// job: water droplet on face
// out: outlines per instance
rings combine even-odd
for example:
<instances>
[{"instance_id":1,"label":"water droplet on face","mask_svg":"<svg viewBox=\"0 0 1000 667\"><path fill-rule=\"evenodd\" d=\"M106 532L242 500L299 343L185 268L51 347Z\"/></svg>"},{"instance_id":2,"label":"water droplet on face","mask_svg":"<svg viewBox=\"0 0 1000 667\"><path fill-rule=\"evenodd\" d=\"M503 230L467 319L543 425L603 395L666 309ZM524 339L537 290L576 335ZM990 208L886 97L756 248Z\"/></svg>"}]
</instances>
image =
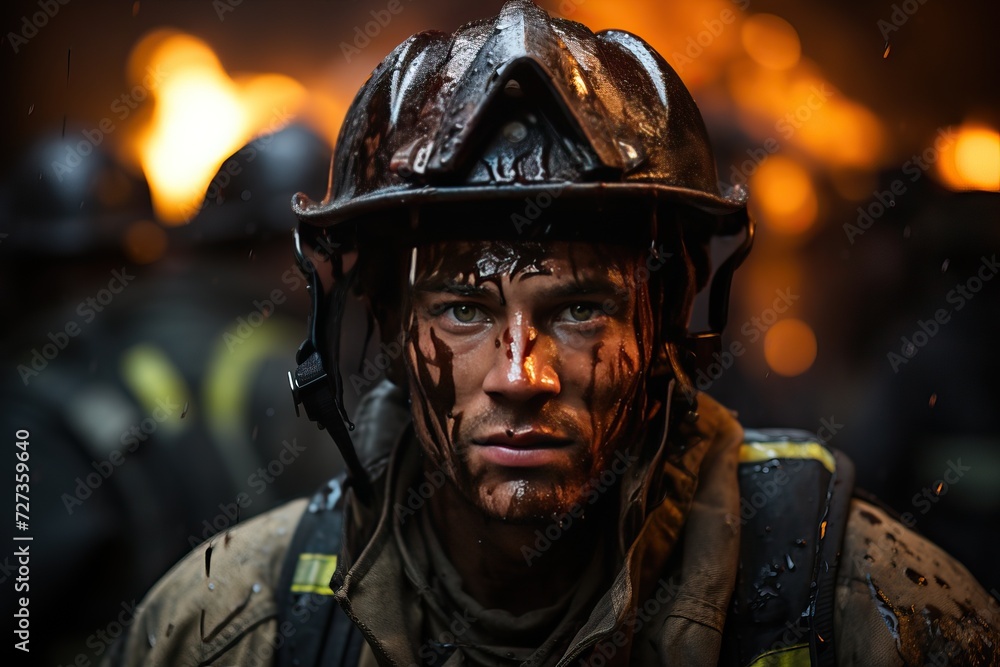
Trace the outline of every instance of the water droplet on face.
<instances>
[{"instance_id":1,"label":"water droplet on face","mask_svg":"<svg viewBox=\"0 0 1000 667\"><path fill-rule=\"evenodd\" d=\"M215 589L215 583L213 582L209 582L208 584L208 588L210 591L214 591Z\"/></svg>"},{"instance_id":2,"label":"water droplet on face","mask_svg":"<svg viewBox=\"0 0 1000 667\"><path fill-rule=\"evenodd\" d=\"M257 593L259 593L262 589L262 587L260 583L254 583L252 587L252 592L256 594Z\"/></svg>"}]
</instances>

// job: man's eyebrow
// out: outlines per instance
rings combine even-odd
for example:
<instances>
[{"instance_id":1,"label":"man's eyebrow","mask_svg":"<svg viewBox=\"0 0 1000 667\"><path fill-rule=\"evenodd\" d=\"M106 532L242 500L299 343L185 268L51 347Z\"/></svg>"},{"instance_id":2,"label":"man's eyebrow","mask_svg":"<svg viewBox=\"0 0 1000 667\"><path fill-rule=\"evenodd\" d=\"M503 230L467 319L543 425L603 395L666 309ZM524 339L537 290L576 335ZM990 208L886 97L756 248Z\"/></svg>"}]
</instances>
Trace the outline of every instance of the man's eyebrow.
<instances>
[{"instance_id":1,"label":"man's eyebrow","mask_svg":"<svg viewBox=\"0 0 1000 667\"><path fill-rule=\"evenodd\" d=\"M602 295L611 294L618 297L626 296L627 292L622 281L609 277L586 277L581 279L544 288L538 294L544 298L555 300L568 298L581 297L597 294Z\"/></svg>"}]
</instances>

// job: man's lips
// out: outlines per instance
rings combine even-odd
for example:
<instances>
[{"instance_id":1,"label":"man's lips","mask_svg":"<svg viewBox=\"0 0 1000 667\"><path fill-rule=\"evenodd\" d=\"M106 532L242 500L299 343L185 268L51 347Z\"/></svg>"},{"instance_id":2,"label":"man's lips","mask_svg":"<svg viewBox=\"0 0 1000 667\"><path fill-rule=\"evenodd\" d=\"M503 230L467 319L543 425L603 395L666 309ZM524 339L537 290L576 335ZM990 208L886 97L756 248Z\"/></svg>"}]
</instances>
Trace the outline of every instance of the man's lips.
<instances>
[{"instance_id":1,"label":"man's lips","mask_svg":"<svg viewBox=\"0 0 1000 667\"><path fill-rule=\"evenodd\" d=\"M571 439L534 431L524 431L519 433L504 432L489 435L483 438L472 438L472 445L483 458L496 465L512 467L535 467L567 460L569 447L574 443Z\"/></svg>"}]
</instances>

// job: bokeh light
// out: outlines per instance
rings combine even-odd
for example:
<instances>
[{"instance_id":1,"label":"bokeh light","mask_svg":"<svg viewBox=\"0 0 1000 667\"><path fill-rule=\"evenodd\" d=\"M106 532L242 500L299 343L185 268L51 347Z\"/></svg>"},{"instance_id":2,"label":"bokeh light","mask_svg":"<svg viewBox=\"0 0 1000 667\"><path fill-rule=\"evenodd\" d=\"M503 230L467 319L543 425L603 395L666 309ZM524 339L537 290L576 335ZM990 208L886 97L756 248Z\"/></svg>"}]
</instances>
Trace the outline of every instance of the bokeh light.
<instances>
[{"instance_id":1,"label":"bokeh light","mask_svg":"<svg viewBox=\"0 0 1000 667\"><path fill-rule=\"evenodd\" d=\"M811 327L800 319L788 318L775 323L766 333L764 339L764 355L769 368L777 374L788 377L800 375L809 369L815 361L817 353L817 340Z\"/></svg>"},{"instance_id":2,"label":"bokeh light","mask_svg":"<svg viewBox=\"0 0 1000 667\"><path fill-rule=\"evenodd\" d=\"M818 206L816 193L806 169L794 161L776 154L766 159L751 179L752 204L759 212L762 224L786 234L798 234L809 228L817 218Z\"/></svg>"},{"instance_id":3,"label":"bokeh light","mask_svg":"<svg viewBox=\"0 0 1000 667\"><path fill-rule=\"evenodd\" d=\"M955 130L957 137L954 142L943 145L938 161L938 174L945 185L951 190L969 190L1000 191L1000 133L996 129L974 124L966 124Z\"/></svg>"},{"instance_id":4,"label":"bokeh light","mask_svg":"<svg viewBox=\"0 0 1000 667\"><path fill-rule=\"evenodd\" d=\"M801 46L798 34L793 26L783 18L772 14L756 14L749 17L741 26L741 41L744 48L753 60L764 67L776 70L790 69L798 63L801 55Z\"/></svg>"}]
</instances>

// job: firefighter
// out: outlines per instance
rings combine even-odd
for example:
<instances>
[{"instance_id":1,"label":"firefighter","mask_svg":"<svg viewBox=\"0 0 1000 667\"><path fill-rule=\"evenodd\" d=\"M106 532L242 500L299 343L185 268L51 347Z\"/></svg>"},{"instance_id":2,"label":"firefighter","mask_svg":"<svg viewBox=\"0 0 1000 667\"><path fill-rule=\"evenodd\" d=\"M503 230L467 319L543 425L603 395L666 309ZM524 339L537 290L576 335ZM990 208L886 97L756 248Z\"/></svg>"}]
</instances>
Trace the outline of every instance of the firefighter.
<instances>
[{"instance_id":1,"label":"firefighter","mask_svg":"<svg viewBox=\"0 0 1000 667\"><path fill-rule=\"evenodd\" d=\"M332 435L350 471L310 498L284 506L196 549L151 591L116 658L123 664L453 665L602 665L998 664L998 606L961 565L873 505L853 498L851 461L801 431L744 431L731 412L691 385L692 366L718 349L732 273L748 252L754 235L742 189L720 192L706 130L692 97L665 60L637 36L613 29L595 34L578 23L552 18L527 0L509 0L498 16L455 31L418 33L395 49L364 84L347 115L336 149L331 193L322 202L296 196L296 249L314 300L309 334L291 379L297 402ZM378 330L379 351L372 362L387 378L342 373L339 354L345 304L355 295L364 301ZM695 295L710 284L710 332L688 332ZM707 247L716 235L737 238L737 250L712 273ZM345 387L369 389L352 425L343 406Z\"/></svg>"}]
</instances>

